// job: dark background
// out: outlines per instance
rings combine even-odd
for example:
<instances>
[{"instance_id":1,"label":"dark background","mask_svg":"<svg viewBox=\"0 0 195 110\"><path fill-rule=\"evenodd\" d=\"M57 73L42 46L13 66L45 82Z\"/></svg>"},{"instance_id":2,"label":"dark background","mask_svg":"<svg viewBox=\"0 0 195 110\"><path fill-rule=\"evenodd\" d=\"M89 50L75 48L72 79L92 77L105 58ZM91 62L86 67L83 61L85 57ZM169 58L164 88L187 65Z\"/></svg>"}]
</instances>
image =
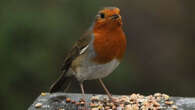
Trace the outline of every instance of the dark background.
<instances>
[{"instance_id":1,"label":"dark background","mask_svg":"<svg viewBox=\"0 0 195 110\"><path fill-rule=\"evenodd\" d=\"M152 94L156 92L166 93L173 96L185 96L195 97L195 71L194 66L195 60L194 27L195 19L194 15L195 8L193 0L108 0L0 0L0 75L1 73L0 88L1 110L25 110L42 91L47 91L52 82L59 76L58 70L63 60L64 54L70 49L73 44L88 28L92 23L98 10L106 6L116 6L120 8L124 24L124 30L127 36L128 46L124 60L114 73L104 79L107 86L113 94L125 94L138 93L146 95ZM104 93L102 88L98 85L96 81L85 81L86 92L91 93ZM76 88L74 92L80 92L80 88Z\"/></svg>"}]
</instances>

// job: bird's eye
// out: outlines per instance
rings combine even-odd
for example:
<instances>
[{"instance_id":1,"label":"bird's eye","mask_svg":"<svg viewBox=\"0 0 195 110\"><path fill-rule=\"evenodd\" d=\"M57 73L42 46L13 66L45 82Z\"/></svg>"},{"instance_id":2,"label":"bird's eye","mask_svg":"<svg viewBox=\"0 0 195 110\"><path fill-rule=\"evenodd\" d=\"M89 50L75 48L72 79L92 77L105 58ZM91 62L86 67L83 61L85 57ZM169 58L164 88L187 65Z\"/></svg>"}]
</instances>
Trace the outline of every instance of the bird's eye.
<instances>
[{"instance_id":1,"label":"bird's eye","mask_svg":"<svg viewBox=\"0 0 195 110\"><path fill-rule=\"evenodd\" d=\"M103 18L105 18L105 14L104 13L100 13L100 17Z\"/></svg>"}]
</instances>

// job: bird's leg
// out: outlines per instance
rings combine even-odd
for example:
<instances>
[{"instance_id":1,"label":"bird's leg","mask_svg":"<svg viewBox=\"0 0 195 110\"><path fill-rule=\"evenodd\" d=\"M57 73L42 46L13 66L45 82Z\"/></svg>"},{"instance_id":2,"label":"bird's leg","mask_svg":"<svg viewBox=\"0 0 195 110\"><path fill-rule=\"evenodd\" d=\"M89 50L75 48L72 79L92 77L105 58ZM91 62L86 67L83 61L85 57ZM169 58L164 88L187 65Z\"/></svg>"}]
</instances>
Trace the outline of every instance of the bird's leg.
<instances>
[{"instance_id":1,"label":"bird's leg","mask_svg":"<svg viewBox=\"0 0 195 110\"><path fill-rule=\"evenodd\" d=\"M110 93L104 84L102 80L103 79L98 79L100 83L104 89L107 94L109 98L109 99L113 100L113 99Z\"/></svg>"},{"instance_id":2,"label":"bird's leg","mask_svg":"<svg viewBox=\"0 0 195 110\"><path fill-rule=\"evenodd\" d=\"M80 86L82 92L83 98L85 105L85 110L87 110L87 107L85 94L83 84L81 81Z\"/></svg>"}]
</instances>

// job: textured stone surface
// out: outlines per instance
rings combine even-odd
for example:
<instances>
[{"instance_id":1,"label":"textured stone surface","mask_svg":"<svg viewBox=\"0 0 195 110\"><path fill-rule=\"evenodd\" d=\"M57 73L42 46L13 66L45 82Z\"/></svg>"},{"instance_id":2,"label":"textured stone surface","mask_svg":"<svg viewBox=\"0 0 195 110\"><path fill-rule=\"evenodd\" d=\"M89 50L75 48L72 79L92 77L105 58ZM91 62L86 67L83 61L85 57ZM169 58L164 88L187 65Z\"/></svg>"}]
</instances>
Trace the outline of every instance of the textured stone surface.
<instances>
[{"instance_id":1,"label":"textured stone surface","mask_svg":"<svg viewBox=\"0 0 195 110\"><path fill-rule=\"evenodd\" d=\"M78 106L76 102L80 102L79 101L82 97L82 95L80 94L62 93L55 93L51 94L47 93L42 93L34 102L28 109L29 110L80 110L84 109L84 105L79 104L81 105ZM195 110L195 98L176 97L171 97L170 100L174 101L174 105L175 105L179 108L176 110ZM86 97L88 105L90 102L90 98L94 95L90 94L87 94ZM107 96L104 95L100 95L100 99ZM169 110L173 110L173 109L169 107L170 108L165 108ZM70 98L70 100L68 99L66 98Z\"/></svg>"}]
</instances>

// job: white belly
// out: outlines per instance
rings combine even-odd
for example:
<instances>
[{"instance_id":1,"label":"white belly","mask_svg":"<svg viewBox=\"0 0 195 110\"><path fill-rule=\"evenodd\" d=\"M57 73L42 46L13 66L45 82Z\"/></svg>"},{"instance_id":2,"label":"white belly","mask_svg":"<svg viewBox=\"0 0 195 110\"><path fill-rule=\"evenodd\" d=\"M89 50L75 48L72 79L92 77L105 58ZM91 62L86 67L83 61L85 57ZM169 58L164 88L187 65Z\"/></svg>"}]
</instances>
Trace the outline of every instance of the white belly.
<instances>
[{"instance_id":1,"label":"white belly","mask_svg":"<svg viewBox=\"0 0 195 110\"><path fill-rule=\"evenodd\" d=\"M88 63L88 60L85 60L85 63L81 64L80 66L75 69L77 70L73 72L75 73L73 73L79 81L89 80L94 79L103 78L107 76L114 71L119 64L120 63L119 61L115 59L116 60L112 60L111 62L104 64L98 64L92 63L89 61Z\"/></svg>"}]
</instances>

